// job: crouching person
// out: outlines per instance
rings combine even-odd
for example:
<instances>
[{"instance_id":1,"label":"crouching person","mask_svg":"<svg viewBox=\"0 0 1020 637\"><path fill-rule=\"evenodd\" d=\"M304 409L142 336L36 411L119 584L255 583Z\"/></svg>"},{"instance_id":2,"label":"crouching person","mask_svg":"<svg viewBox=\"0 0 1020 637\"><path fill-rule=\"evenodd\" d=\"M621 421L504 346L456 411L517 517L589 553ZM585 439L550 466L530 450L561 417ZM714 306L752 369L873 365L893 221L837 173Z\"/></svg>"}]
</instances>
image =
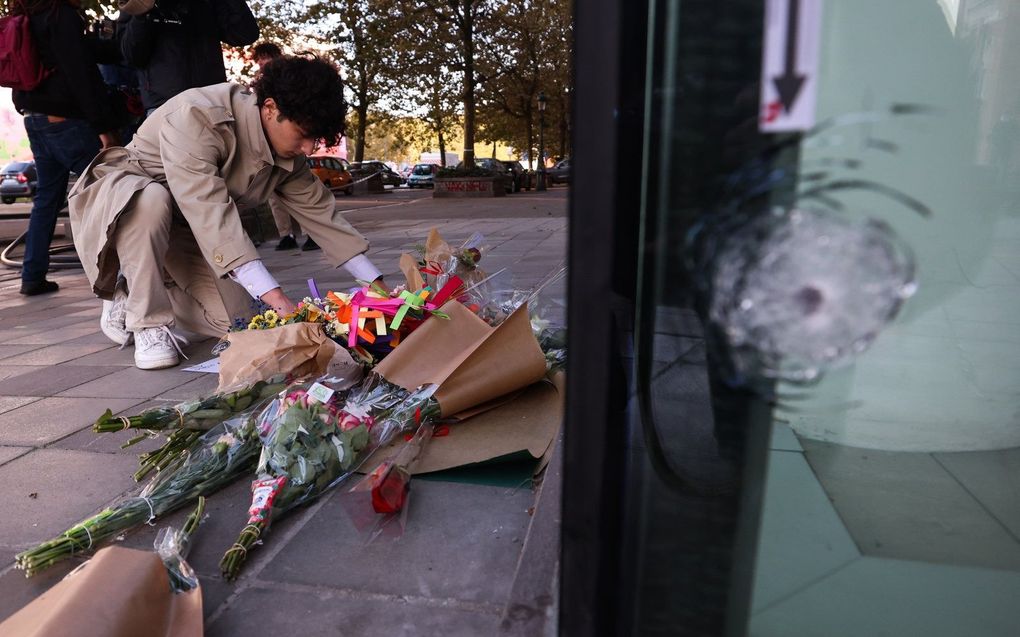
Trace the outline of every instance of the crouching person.
<instances>
[{"instance_id":1,"label":"crouching person","mask_svg":"<svg viewBox=\"0 0 1020 637\"><path fill-rule=\"evenodd\" d=\"M346 110L339 71L326 61L305 57L279 59L266 67L251 89L227 83L189 90L174 97L149 116L127 147L113 147L100 153L72 189L69 202L75 245L95 294L104 299L101 328L112 341L124 345L134 341L134 361L140 369L159 369L179 364L179 336L170 329L175 326L200 334L221 337L235 319L252 315L252 298L260 299L283 314L296 308L267 270L243 228L238 210L263 204L271 194L318 243L333 266L343 265L356 280L374 281L381 275L365 255L369 243L336 212L334 195L309 171L305 159L321 141L334 146L343 133Z\"/></svg>"}]
</instances>

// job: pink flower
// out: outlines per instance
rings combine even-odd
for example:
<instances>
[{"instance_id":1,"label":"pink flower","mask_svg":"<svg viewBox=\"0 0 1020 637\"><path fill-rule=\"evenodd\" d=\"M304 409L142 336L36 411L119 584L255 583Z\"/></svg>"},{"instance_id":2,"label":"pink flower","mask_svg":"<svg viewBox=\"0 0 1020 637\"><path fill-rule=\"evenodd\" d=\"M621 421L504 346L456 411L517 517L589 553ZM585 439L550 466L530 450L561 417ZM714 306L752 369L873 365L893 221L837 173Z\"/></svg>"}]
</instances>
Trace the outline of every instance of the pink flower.
<instances>
[{"instance_id":1,"label":"pink flower","mask_svg":"<svg viewBox=\"0 0 1020 637\"><path fill-rule=\"evenodd\" d=\"M361 420L355 416L345 412L340 415L338 423L339 428L343 431L347 431L356 428L361 424Z\"/></svg>"},{"instance_id":2,"label":"pink flower","mask_svg":"<svg viewBox=\"0 0 1020 637\"><path fill-rule=\"evenodd\" d=\"M308 407L309 399L307 393L303 390L298 390L287 394L283 401L283 408L286 409L295 406L306 408Z\"/></svg>"}]
</instances>

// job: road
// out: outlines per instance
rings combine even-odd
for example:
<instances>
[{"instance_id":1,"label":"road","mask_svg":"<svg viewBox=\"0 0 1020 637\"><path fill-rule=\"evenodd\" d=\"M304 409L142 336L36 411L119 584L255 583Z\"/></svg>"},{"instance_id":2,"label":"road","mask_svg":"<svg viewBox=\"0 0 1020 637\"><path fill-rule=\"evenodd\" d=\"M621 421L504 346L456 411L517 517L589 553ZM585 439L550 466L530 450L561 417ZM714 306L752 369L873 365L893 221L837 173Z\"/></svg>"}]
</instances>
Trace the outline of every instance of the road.
<instances>
[{"instance_id":1,"label":"road","mask_svg":"<svg viewBox=\"0 0 1020 637\"><path fill-rule=\"evenodd\" d=\"M537 204L532 207L529 213L529 205L518 205L522 202L530 202L565 196L567 189L561 185L543 193L529 191L488 199L447 199L448 204L440 210L431 209L423 213L422 219L457 218L484 216L488 218L527 217L548 217L548 210ZM387 187L386 193L351 196L337 194L337 206L352 222L358 219L374 217L372 210L402 206L413 206L416 202L432 199L432 190ZM14 204L0 205L0 220L14 218L26 218L31 209L31 201L19 200ZM416 217L413 208L403 212ZM565 208L554 216L566 215Z\"/></svg>"}]
</instances>

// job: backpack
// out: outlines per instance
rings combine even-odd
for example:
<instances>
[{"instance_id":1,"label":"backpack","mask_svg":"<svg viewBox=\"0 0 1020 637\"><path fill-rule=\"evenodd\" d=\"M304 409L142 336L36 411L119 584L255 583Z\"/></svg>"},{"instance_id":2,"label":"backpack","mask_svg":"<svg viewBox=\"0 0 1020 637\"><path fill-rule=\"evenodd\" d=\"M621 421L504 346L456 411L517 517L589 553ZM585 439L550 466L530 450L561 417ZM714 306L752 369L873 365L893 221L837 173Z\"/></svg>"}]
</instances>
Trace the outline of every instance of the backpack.
<instances>
[{"instance_id":1,"label":"backpack","mask_svg":"<svg viewBox=\"0 0 1020 637\"><path fill-rule=\"evenodd\" d=\"M29 17L23 14L0 17L0 86L8 87L17 90L30 91L36 88L51 72L40 63L30 29Z\"/></svg>"}]
</instances>

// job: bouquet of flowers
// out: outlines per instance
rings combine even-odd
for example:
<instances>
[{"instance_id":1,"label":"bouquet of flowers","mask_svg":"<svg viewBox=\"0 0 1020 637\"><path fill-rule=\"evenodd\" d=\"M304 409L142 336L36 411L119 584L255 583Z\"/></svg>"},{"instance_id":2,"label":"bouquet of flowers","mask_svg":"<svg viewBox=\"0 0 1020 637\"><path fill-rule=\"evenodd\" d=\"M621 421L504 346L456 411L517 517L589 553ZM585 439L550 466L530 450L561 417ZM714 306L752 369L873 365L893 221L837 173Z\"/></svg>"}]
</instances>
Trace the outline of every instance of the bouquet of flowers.
<instances>
[{"instance_id":1,"label":"bouquet of flowers","mask_svg":"<svg viewBox=\"0 0 1020 637\"><path fill-rule=\"evenodd\" d=\"M293 313L281 317L272 309L253 317L246 330L260 330L298 323L320 323L326 335L348 350L365 364L372 365L379 361L429 316L446 317L438 308L462 285L458 279L439 291L428 287L411 292L402 286L388 292L376 283L365 285L348 293L330 291L320 297L317 291L313 292L316 296L305 297Z\"/></svg>"},{"instance_id":2,"label":"bouquet of flowers","mask_svg":"<svg viewBox=\"0 0 1020 637\"><path fill-rule=\"evenodd\" d=\"M146 432L127 441L121 448L125 448L149 437L158 431L173 430L167 436L167 440L159 449L139 455L140 468L133 476L137 482L153 471L160 471L171 465L196 444L204 432L227 419L259 408L268 399L275 396L286 384L286 376L280 375L265 381L261 380L231 391L215 393L207 397L183 402L173 406L151 408L131 417L115 417L108 408L92 426L95 433L117 432L126 429L140 429Z\"/></svg>"},{"instance_id":3,"label":"bouquet of flowers","mask_svg":"<svg viewBox=\"0 0 1020 637\"><path fill-rule=\"evenodd\" d=\"M263 411L258 420L258 431L263 445L258 467L258 477L252 484L252 500L248 521L236 541L226 552L219 566L226 579L235 579L249 552L265 533L271 522L296 507L318 497L350 476L367 456L417 419L427 418L438 412L438 407L431 401L432 387L410 392L389 383L373 373L360 385L349 392L330 387L328 378L308 385L290 387Z\"/></svg>"},{"instance_id":4,"label":"bouquet of flowers","mask_svg":"<svg viewBox=\"0 0 1020 637\"><path fill-rule=\"evenodd\" d=\"M417 268L422 278L423 285L436 289L441 289L454 277L459 278L466 287L471 287L486 278L486 274L477 267L487 249L483 235L475 232L457 248L450 246L440 235L434 227L430 232L425 243L416 247L418 258Z\"/></svg>"},{"instance_id":5,"label":"bouquet of flowers","mask_svg":"<svg viewBox=\"0 0 1020 637\"><path fill-rule=\"evenodd\" d=\"M441 435L432 420L427 419L419 424L413 434L408 433L405 440L391 457L381 463L350 489L350 493L360 493L363 497L357 497L346 505L356 526L361 530L368 529L367 542L373 541L395 522L399 522L398 535L403 532L406 521L410 491L411 475L433 435ZM444 424L441 429L448 429Z\"/></svg>"},{"instance_id":6,"label":"bouquet of flowers","mask_svg":"<svg viewBox=\"0 0 1020 637\"><path fill-rule=\"evenodd\" d=\"M60 535L16 556L16 564L30 576L74 554L87 551L102 542L142 523L150 523L158 517L193 502L197 497L208 495L231 483L241 475L251 472L261 446L255 431L254 415L249 414L235 417L222 422L203 434L194 448L175 465L155 476L137 496L126 497L95 515L76 524Z\"/></svg>"}]
</instances>

